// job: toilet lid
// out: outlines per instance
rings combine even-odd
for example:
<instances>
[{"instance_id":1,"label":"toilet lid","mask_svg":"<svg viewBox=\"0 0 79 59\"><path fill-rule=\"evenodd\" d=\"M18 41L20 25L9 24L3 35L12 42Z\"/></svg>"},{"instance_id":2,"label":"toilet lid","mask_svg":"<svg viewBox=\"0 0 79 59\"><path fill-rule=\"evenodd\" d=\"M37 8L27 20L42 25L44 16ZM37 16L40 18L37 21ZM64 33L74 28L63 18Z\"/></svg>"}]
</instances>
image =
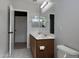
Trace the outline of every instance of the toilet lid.
<instances>
[{"instance_id":1,"label":"toilet lid","mask_svg":"<svg viewBox=\"0 0 79 59\"><path fill-rule=\"evenodd\" d=\"M75 50L70 48L63 45L59 45L56 47L60 50L62 50L62 51L67 53L71 55L79 55L79 52Z\"/></svg>"}]
</instances>

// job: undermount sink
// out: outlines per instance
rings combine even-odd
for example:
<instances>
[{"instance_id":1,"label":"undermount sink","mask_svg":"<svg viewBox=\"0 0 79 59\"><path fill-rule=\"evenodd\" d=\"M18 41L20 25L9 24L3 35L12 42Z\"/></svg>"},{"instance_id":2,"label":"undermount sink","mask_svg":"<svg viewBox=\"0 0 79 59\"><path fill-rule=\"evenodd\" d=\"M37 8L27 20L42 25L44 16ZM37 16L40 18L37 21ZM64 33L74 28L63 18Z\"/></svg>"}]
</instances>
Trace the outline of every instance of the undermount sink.
<instances>
[{"instance_id":1,"label":"undermount sink","mask_svg":"<svg viewBox=\"0 0 79 59\"><path fill-rule=\"evenodd\" d=\"M55 37L55 35L50 33L32 33L33 36L37 39L54 39Z\"/></svg>"},{"instance_id":2,"label":"undermount sink","mask_svg":"<svg viewBox=\"0 0 79 59\"><path fill-rule=\"evenodd\" d=\"M37 36L40 38L48 37L46 36L48 35L41 34Z\"/></svg>"}]
</instances>

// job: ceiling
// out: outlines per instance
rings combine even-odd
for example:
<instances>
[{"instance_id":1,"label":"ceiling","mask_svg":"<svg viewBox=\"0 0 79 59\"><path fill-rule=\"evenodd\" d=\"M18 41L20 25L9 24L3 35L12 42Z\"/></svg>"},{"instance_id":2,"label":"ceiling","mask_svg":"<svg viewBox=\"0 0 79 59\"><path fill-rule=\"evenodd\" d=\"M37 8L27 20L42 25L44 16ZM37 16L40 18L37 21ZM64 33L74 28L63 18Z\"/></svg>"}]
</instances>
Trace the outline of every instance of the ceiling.
<instances>
[{"instance_id":1,"label":"ceiling","mask_svg":"<svg viewBox=\"0 0 79 59\"><path fill-rule=\"evenodd\" d=\"M42 3L46 0L37 0L37 3Z\"/></svg>"},{"instance_id":2,"label":"ceiling","mask_svg":"<svg viewBox=\"0 0 79 59\"><path fill-rule=\"evenodd\" d=\"M41 4L46 0L32 0L33 2L39 4L40 5Z\"/></svg>"},{"instance_id":3,"label":"ceiling","mask_svg":"<svg viewBox=\"0 0 79 59\"><path fill-rule=\"evenodd\" d=\"M41 4L46 0L31 0L31 1L40 5ZM46 1L54 2L57 0L48 0Z\"/></svg>"}]
</instances>

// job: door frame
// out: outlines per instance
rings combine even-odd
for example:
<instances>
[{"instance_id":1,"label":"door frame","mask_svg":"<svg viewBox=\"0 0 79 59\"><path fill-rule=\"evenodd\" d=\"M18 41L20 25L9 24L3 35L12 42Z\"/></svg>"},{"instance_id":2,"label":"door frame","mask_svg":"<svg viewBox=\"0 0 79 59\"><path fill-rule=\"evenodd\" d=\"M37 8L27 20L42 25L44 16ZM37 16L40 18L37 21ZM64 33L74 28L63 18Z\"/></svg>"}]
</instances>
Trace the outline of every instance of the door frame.
<instances>
[{"instance_id":1,"label":"door frame","mask_svg":"<svg viewBox=\"0 0 79 59\"><path fill-rule=\"evenodd\" d=\"M27 24L26 26L27 27L26 33L28 31L28 26L27 26L28 24L27 24L28 23L28 11L27 10L22 10L22 9L14 9L14 13L16 11L26 12L27 13L27 16L26 17L27 17L26 22L27 22L26 24ZM14 29L15 29L15 15L14 15ZM26 38L26 43L28 48L28 41L27 40L28 38ZM14 44L15 44L15 31L14 31ZM28 33L26 35L28 35ZM14 45L15 46L15 45ZM15 48L15 47L14 47Z\"/></svg>"},{"instance_id":2,"label":"door frame","mask_svg":"<svg viewBox=\"0 0 79 59\"><path fill-rule=\"evenodd\" d=\"M8 56L11 56L14 49L14 42L13 44L14 38L14 10L12 5L9 5L8 8ZM13 23L12 24L12 22L13 22ZM13 25L13 26L12 27L12 25ZM13 28L13 29L12 30L12 28ZM13 36L12 37L12 35L13 35Z\"/></svg>"}]
</instances>

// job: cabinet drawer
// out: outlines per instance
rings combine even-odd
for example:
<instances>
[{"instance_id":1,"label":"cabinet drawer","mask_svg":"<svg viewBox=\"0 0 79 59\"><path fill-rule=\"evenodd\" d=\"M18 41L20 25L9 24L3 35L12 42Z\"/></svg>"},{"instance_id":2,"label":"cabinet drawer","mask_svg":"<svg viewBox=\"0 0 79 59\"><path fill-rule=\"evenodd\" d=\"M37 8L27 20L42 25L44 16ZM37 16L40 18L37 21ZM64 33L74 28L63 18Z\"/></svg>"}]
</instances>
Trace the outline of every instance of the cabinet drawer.
<instances>
[{"instance_id":1,"label":"cabinet drawer","mask_svg":"<svg viewBox=\"0 0 79 59\"><path fill-rule=\"evenodd\" d=\"M46 46L44 47L51 49L49 48L54 48L54 41L52 40L40 40L36 42L37 46L38 49L40 46Z\"/></svg>"},{"instance_id":2,"label":"cabinet drawer","mask_svg":"<svg viewBox=\"0 0 79 59\"><path fill-rule=\"evenodd\" d=\"M39 45L43 45L44 43L44 45L48 44L48 41L50 40L41 40L37 41L38 46Z\"/></svg>"}]
</instances>

